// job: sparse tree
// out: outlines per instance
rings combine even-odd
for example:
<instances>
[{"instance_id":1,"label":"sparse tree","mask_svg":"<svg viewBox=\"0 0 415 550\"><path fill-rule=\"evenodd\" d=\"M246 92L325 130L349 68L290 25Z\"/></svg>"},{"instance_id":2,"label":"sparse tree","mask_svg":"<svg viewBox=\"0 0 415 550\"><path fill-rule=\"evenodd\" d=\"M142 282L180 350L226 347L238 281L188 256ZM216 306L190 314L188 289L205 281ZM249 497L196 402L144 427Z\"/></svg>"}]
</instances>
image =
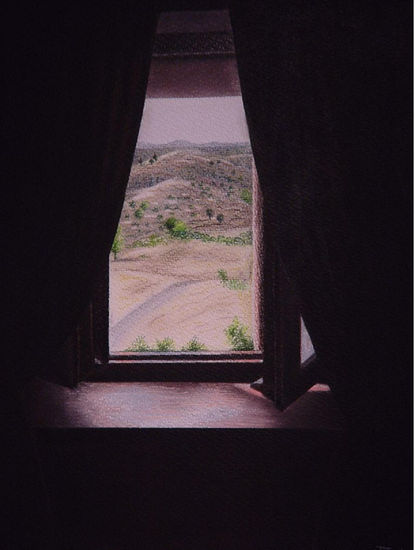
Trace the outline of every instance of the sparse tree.
<instances>
[{"instance_id":1,"label":"sparse tree","mask_svg":"<svg viewBox=\"0 0 415 550\"><path fill-rule=\"evenodd\" d=\"M119 225L117 229L111 249L111 253L112 252L114 256L114 260L118 259L117 258L117 255L122 249L124 245L124 239L122 233L122 229L120 225Z\"/></svg>"},{"instance_id":2,"label":"sparse tree","mask_svg":"<svg viewBox=\"0 0 415 550\"><path fill-rule=\"evenodd\" d=\"M207 208L206 213L206 214L210 220L213 216L213 210L211 208Z\"/></svg>"},{"instance_id":3,"label":"sparse tree","mask_svg":"<svg viewBox=\"0 0 415 550\"><path fill-rule=\"evenodd\" d=\"M220 213L221 214L218 214L216 218L219 223L221 224L224 220L224 215Z\"/></svg>"},{"instance_id":4,"label":"sparse tree","mask_svg":"<svg viewBox=\"0 0 415 550\"><path fill-rule=\"evenodd\" d=\"M156 153L154 153L153 156L153 160L156 161L158 160L158 157Z\"/></svg>"},{"instance_id":5,"label":"sparse tree","mask_svg":"<svg viewBox=\"0 0 415 550\"><path fill-rule=\"evenodd\" d=\"M142 157L139 157L138 162L141 166L143 162L143 161Z\"/></svg>"}]
</instances>

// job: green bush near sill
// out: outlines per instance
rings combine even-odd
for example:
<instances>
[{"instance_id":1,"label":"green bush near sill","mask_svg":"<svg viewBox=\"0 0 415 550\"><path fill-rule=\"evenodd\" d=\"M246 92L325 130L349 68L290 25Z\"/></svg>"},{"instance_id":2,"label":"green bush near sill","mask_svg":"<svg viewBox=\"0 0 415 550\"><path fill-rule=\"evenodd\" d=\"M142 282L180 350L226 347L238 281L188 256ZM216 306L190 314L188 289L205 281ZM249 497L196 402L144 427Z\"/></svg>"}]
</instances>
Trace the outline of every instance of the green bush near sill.
<instances>
[{"instance_id":1,"label":"green bush near sill","mask_svg":"<svg viewBox=\"0 0 415 550\"><path fill-rule=\"evenodd\" d=\"M251 336L249 335L247 326L242 324L236 316L230 325L225 329L225 333L232 350L239 351L249 351L254 349L253 340Z\"/></svg>"},{"instance_id":2,"label":"green bush near sill","mask_svg":"<svg viewBox=\"0 0 415 550\"><path fill-rule=\"evenodd\" d=\"M199 342L196 336L195 336L180 349L183 351L196 351L207 350L206 346L203 343Z\"/></svg>"}]
</instances>

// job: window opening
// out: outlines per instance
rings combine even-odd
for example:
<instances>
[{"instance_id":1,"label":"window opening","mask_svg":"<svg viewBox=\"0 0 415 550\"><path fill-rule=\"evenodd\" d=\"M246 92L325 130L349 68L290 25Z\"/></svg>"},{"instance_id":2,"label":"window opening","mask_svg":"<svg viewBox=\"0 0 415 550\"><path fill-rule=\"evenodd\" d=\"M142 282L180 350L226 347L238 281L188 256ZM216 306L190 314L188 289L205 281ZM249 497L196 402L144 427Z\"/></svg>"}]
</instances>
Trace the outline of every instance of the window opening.
<instances>
[{"instance_id":1,"label":"window opening","mask_svg":"<svg viewBox=\"0 0 415 550\"><path fill-rule=\"evenodd\" d=\"M96 286L93 300L77 332L78 373L85 380L155 381L256 382L255 387L274 400L278 408L284 409L318 380L318 366L311 341L301 318L298 299L279 264L273 227L275 213L263 193L249 144L228 13L222 12L177 12L161 15L155 42L142 121L119 225L108 264Z\"/></svg>"},{"instance_id":2,"label":"window opening","mask_svg":"<svg viewBox=\"0 0 415 550\"><path fill-rule=\"evenodd\" d=\"M252 156L241 95L213 96L208 97L147 97L121 216L109 260L109 347L111 355L126 352L216 352L258 350L253 286L252 203ZM166 56L166 48L178 47L181 55L173 60L178 67L186 49L207 50L206 55L212 55L212 49L233 48L229 33L199 33L196 42L192 36L179 34L176 43L171 33L163 34L156 44L154 58ZM222 82L218 79L217 90L221 90ZM176 78L180 78L180 69L176 70Z\"/></svg>"}]
</instances>

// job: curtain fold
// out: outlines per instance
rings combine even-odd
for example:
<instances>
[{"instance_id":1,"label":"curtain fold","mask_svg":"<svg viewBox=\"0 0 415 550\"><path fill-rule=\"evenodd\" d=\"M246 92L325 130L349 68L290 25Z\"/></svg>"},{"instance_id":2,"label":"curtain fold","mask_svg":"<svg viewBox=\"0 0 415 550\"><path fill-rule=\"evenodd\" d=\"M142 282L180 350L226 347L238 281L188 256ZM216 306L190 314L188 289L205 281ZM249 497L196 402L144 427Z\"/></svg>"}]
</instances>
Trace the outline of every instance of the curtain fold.
<instances>
[{"instance_id":1,"label":"curtain fold","mask_svg":"<svg viewBox=\"0 0 415 550\"><path fill-rule=\"evenodd\" d=\"M9 210L5 269L10 277L3 313L7 326L2 368L2 445L7 465L6 507L9 520L5 543L8 548L66 548L65 544L54 531L47 493L33 436L24 416L23 386L33 375L52 376L56 367L55 354L76 325L90 298L95 279L108 257L120 215L142 114L157 16L154 1L119 3L44 3L25 6L16 4L3 20L6 55L3 113L7 185L15 194L4 210Z\"/></svg>"},{"instance_id":2,"label":"curtain fold","mask_svg":"<svg viewBox=\"0 0 415 550\"><path fill-rule=\"evenodd\" d=\"M27 173L16 172L23 211L22 257L15 270L18 284L18 297L13 316L18 338L25 345L15 351L15 357L24 368L19 372L23 377L41 373L48 376L48 360L64 341L75 325L90 296L94 280L107 260L120 215L143 108L157 13L151 2L110 3L104 7L93 2L79 9L75 6L33 9L31 25L22 34L25 47L20 60L25 75L24 92L17 90L22 109L16 104L17 124L12 130L19 145L19 164Z\"/></svg>"},{"instance_id":3,"label":"curtain fold","mask_svg":"<svg viewBox=\"0 0 415 550\"><path fill-rule=\"evenodd\" d=\"M231 15L242 95L256 164L265 200L264 215L272 225L280 258L300 298L302 315L327 378L339 401L351 420L381 426L390 420L391 411L400 413L401 405L397 392L402 391L409 380L408 347L410 327L408 301L410 274L406 258L410 256L410 157L410 42L407 22L411 9L406 1L393 6L388 3L328 2L297 0L263 1L252 4L231 3Z\"/></svg>"},{"instance_id":4,"label":"curtain fold","mask_svg":"<svg viewBox=\"0 0 415 550\"><path fill-rule=\"evenodd\" d=\"M259 180L264 194L264 216L272 226L279 257L300 299L302 316L327 379L348 420L348 430L334 456L321 497L321 515L315 549L360 549L379 546L402 547L410 540L411 421L410 412L412 379L411 322L411 242L412 58L411 31L412 11L411 2L381 2L284 0L249 3L231 2L231 16L242 94Z\"/></svg>"}]
</instances>

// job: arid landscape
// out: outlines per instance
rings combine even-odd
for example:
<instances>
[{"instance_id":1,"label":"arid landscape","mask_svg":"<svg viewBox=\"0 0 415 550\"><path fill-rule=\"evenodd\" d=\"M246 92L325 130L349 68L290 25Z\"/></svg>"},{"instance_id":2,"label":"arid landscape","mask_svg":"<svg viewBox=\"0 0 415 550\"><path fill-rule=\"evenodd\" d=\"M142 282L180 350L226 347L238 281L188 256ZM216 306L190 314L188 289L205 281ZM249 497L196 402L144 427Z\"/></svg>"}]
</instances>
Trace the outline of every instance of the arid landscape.
<instances>
[{"instance_id":1,"label":"arid landscape","mask_svg":"<svg viewBox=\"0 0 415 550\"><path fill-rule=\"evenodd\" d=\"M252 264L252 156L249 144L217 144L194 145L186 142L175 142L165 145L140 144L136 150L119 226L110 258L110 351L158 349L162 351L189 349L227 350L236 349L252 349L252 313L251 290ZM233 325L233 341L229 331Z\"/></svg>"}]
</instances>

